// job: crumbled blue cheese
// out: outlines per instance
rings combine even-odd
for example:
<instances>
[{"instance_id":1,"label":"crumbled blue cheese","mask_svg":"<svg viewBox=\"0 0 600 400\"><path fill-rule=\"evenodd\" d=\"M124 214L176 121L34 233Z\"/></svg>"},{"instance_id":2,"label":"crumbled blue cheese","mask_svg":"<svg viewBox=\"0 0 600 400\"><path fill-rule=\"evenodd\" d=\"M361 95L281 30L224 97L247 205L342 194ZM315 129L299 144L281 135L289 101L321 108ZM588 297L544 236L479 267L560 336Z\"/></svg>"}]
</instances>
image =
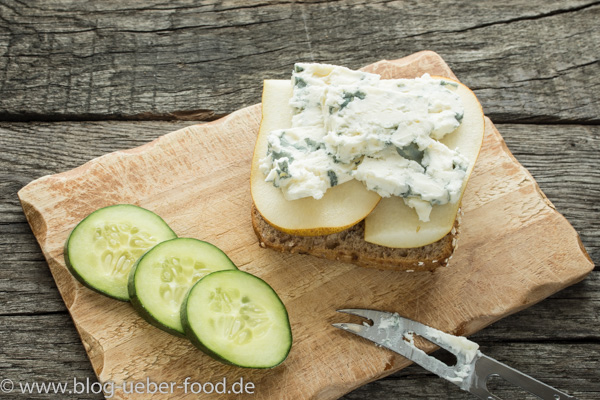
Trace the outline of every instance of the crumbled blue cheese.
<instances>
[{"instance_id":1,"label":"crumbled blue cheese","mask_svg":"<svg viewBox=\"0 0 600 400\"><path fill-rule=\"evenodd\" d=\"M268 139L268 151L260 166L268 181L280 188L288 201L310 196L319 200L329 188L352 179L362 181L369 190L375 191L383 197L399 196L404 198L406 204L415 209L420 219L427 222L432 205L458 201L469 161L457 152L438 141L459 127L465 110L454 89L458 86L454 82L432 78L427 75L414 79L381 80L379 75L323 64L296 64L292 75L293 93L290 103L293 109L292 128L270 132Z\"/></svg>"},{"instance_id":2,"label":"crumbled blue cheese","mask_svg":"<svg viewBox=\"0 0 600 400\"><path fill-rule=\"evenodd\" d=\"M284 196L289 200L312 196L317 199L321 198L328 188L344 183L352 179L351 172L352 167L346 164L335 163L327 152L322 141L322 129L314 126L273 131L268 138L268 157L262 160L260 167L263 172L267 172L266 181L272 181L275 186L283 189Z\"/></svg>"}]
</instances>

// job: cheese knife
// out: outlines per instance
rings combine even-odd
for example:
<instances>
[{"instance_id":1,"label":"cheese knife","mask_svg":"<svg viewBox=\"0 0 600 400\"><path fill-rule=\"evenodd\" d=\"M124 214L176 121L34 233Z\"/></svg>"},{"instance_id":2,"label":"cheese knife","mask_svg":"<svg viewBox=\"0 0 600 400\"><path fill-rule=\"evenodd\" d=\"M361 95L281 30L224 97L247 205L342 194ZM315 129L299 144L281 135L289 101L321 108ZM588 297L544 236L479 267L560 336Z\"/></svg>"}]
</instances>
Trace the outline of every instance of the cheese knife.
<instances>
[{"instance_id":1,"label":"cheese knife","mask_svg":"<svg viewBox=\"0 0 600 400\"><path fill-rule=\"evenodd\" d=\"M493 376L498 376L544 400L578 400L515 369L481 353L477 344L464 337L452 335L412 320L402 317L395 313L364 309L343 309L337 311L369 319L373 324L334 323L333 326L352 333L371 341L382 347L386 348L400 354L424 368L449 381L483 400L503 400L489 391L487 385L488 379ZM450 366L426 353L414 344L415 336L419 336L446 350L455 356L457 361L455 365Z\"/></svg>"}]
</instances>

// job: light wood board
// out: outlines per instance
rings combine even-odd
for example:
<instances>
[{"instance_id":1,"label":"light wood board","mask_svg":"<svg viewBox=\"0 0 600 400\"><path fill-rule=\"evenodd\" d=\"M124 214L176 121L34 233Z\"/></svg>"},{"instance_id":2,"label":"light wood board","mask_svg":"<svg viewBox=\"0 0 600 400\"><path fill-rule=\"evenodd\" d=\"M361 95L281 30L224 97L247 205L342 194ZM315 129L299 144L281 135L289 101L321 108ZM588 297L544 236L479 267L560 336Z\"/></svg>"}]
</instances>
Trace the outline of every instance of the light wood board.
<instances>
[{"instance_id":1,"label":"light wood board","mask_svg":"<svg viewBox=\"0 0 600 400\"><path fill-rule=\"evenodd\" d=\"M408 365L408 360L330 326L331 322L348 321L350 317L335 313L337 308L356 307L390 310L454 334L468 335L509 314L518 311L583 278L594 267L573 228L545 197L529 173L513 158L492 123L486 119L486 133L483 148L463 200L463 217L458 247L448 267L431 273L412 273L372 270L302 255L282 254L259 247L250 222L249 171L254 143L260 120L260 106L247 107L215 122L193 126L166 135L139 148L108 154L67 172L38 179L19 191L21 203L83 342L100 382L146 381L183 383L188 376L191 382L219 382L226 376L230 384L241 377L255 385L254 399L335 398L367 382L382 377ZM81 286L65 268L62 248L70 230L92 210L115 203L134 203L160 214L179 236L204 239L222 248L239 267L264 279L274 287L288 308L295 341L289 359L273 370L250 370L222 365L195 349L190 343L154 328L137 316L129 304L108 299ZM383 61L366 68L387 77L413 77L426 73L455 77L440 57L433 52L423 52L392 62ZM131 396L120 391L113 398L165 398L163 394ZM197 397L178 388L169 398Z\"/></svg>"}]
</instances>

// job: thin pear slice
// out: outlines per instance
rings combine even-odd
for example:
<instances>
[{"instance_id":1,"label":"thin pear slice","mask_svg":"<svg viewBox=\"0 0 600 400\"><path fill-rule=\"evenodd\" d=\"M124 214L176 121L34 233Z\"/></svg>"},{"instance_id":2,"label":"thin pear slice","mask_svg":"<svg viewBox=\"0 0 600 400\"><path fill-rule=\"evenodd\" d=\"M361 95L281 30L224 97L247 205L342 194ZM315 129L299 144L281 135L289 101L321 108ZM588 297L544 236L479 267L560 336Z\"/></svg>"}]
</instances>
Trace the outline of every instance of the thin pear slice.
<instances>
[{"instance_id":1,"label":"thin pear slice","mask_svg":"<svg viewBox=\"0 0 600 400\"><path fill-rule=\"evenodd\" d=\"M288 104L292 94L291 80L265 80L264 85L262 103L262 119L252 161L251 178L251 193L254 204L258 211L269 224L282 231L292 234L304 236L311 236L331 234L347 229L365 218L375 207L381 198L378 194L367 190L361 182L352 180L329 189L320 200L316 200L311 197L290 201L285 199L280 189L273 186L271 182L265 182L265 177L259 168L259 162L267 153L267 138L270 131L277 129L283 129L291 127L292 109Z\"/></svg>"},{"instance_id":2,"label":"thin pear slice","mask_svg":"<svg viewBox=\"0 0 600 400\"><path fill-rule=\"evenodd\" d=\"M402 198L397 197L383 198L375 209L365 220L365 232L364 239L368 242L388 247L399 248L407 248L420 247L435 242L449 233L453 226L461 202L433 206L429 222L420 221L414 209L406 206ZM452 149L456 149L470 161L461 192L461 200L466 188L468 179L473 169L481 147L484 135L484 116L481 106L473 92L461 83L455 81L458 85L457 92L462 100L465 111L461 126L455 131L445 137L440 141ZM435 77L440 79L451 80L450 78Z\"/></svg>"}]
</instances>

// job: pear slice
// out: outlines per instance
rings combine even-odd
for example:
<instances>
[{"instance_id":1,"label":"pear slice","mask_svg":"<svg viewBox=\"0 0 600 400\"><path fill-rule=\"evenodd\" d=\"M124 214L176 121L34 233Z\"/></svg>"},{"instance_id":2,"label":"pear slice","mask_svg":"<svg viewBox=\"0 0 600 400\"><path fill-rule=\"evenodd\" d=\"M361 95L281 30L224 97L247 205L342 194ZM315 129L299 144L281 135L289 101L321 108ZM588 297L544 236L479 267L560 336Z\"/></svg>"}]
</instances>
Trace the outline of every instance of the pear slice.
<instances>
[{"instance_id":1,"label":"pear slice","mask_svg":"<svg viewBox=\"0 0 600 400\"><path fill-rule=\"evenodd\" d=\"M267 138L270 131L277 129L283 129L291 127L292 109L289 103L292 93L291 80L265 80L262 99L262 119L252 161L251 176L251 195L256 209L269 224L281 231L295 235L306 236L326 235L342 231L354 225L365 218L375 207L380 199L379 195L366 189L363 183L353 180L347 182L329 189L320 200L316 200L311 197L289 201L285 199L280 189L273 186L271 182L265 182L265 177L259 168L260 160L267 155Z\"/></svg>"},{"instance_id":2,"label":"pear slice","mask_svg":"<svg viewBox=\"0 0 600 400\"><path fill-rule=\"evenodd\" d=\"M453 226L461 202L433 206L429 222L420 221L414 209L406 206L402 198L397 197L383 198L375 209L365 220L365 241L383 246L397 248L407 248L420 247L437 241L449 233ZM468 179L471 174L482 145L484 134L484 115L480 104L472 91L459 82L455 81L458 85L456 91L461 98L465 111L461 125L457 130L447 135L440 141L452 149L456 149L470 161L461 191L461 200L464 193ZM443 77L433 77L438 79L453 80Z\"/></svg>"}]
</instances>

